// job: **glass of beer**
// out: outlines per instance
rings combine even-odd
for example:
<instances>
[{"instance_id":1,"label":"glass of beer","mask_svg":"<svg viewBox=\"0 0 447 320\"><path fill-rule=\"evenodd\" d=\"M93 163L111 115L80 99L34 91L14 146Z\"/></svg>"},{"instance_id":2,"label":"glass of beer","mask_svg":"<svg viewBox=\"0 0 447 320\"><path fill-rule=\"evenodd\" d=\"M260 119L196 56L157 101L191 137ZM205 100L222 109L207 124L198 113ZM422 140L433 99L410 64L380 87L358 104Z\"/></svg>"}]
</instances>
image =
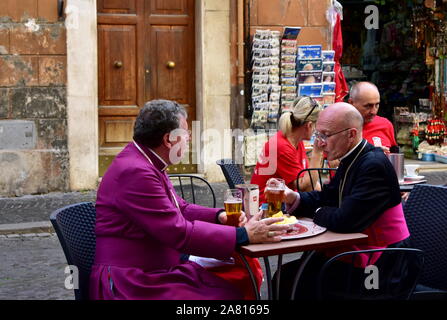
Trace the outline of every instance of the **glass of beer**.
<instances>
[{"instance_id":1,"label":"glass of beer","mask_svg":"<svg viewBox=\"0 0 447 320\"><path fill-rule=\"evenodd\" d=\"M242 203L243 199L242 195L242 191L238 189L228 189L225 194L224 203L225 210L227 215L227 225L229 225L237 227L239 224L239 219L241 215L242 209Z\"/></svg>"},{"instance_id":2,"label":"glass of beer","mask_svg":"<svg viewBox=\"0 0 447 320\"><path fill-rule=\"evenodd\" d=\"M266 184L265 192L265 198L267 202L268 206L266 213L266 218L270 218L275 214L282 210L282 204L285 199L285 184L284 179L274 178L268 180Z\"/></svg>"}]
</instances>

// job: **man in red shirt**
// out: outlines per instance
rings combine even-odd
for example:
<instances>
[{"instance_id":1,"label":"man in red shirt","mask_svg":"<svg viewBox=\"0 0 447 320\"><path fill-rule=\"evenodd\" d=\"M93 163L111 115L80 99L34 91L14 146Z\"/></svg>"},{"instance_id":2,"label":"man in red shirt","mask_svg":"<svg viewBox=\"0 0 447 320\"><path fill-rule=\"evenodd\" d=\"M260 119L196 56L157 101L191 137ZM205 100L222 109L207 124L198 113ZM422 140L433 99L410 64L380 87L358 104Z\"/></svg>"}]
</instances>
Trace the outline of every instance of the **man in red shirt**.
<instances>
[{"instance_id":1,"label":"man in red shirt","mask_svg":"<svg viewBox=\"0 0 447 320\"><path fill-rule=\"evenodd\" d=\"M379 109L380 99L380 95L378 89L373 83L367 82L358 82L352 86L348 102L354 106L361 114L364 120L363 137L370 143L377 147L380 147L387 154L389 154L392 147L396 148L397 144L395 139L394 128L391 122L386 118L378 116L377 113Z\"/></svg>"}]
</instances>

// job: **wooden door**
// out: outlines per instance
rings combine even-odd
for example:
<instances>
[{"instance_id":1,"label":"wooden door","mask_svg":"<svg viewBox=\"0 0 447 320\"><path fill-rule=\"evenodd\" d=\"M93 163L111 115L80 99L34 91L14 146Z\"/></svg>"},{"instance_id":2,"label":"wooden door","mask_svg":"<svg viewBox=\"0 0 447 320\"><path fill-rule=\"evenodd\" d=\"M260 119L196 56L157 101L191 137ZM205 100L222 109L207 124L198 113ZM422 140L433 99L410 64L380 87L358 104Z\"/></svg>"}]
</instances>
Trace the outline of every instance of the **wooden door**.
<instances>
[{"instance_id":1,"label":"wooden door","mask_svg":"<svg viewBox=\"0 0 447 320\"><path fill-rule=\"evenodd\" d=\"M134 121L145 102L154 99L165 99L174 100L182 104L187 109L189 126L196 116L195 107L195 47L194 0L98 0L98 30L99 102L99 151L100 175L103 174L114 157L132 139ZM196 172L197 165L183 165L170 166L169 172Z\"/></svg>"}]
</instances>

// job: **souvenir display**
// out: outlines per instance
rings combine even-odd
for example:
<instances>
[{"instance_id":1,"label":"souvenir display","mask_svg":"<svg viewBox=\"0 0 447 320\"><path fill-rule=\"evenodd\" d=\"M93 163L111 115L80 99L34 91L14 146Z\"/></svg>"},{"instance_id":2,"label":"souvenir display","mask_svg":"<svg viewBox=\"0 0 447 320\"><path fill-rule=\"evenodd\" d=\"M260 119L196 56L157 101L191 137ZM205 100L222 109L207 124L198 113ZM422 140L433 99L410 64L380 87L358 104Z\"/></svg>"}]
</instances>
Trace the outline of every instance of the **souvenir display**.
<instances>
[{"instance_id":1,"label":"souvenir display","mask_svg":"<svg viewBox=\"0 0 447 320\"><path fill-rule=\"evenodd\" d=\"M261 128L269 121L276 118L279 109L281 89L280 82L280 33L276 31L264 30L256 30L255 34L253 38L252 53L253 68L252 71L252 92L251 92L253 111L251 125L256 128Z\"/></svg>"}]
</instances>

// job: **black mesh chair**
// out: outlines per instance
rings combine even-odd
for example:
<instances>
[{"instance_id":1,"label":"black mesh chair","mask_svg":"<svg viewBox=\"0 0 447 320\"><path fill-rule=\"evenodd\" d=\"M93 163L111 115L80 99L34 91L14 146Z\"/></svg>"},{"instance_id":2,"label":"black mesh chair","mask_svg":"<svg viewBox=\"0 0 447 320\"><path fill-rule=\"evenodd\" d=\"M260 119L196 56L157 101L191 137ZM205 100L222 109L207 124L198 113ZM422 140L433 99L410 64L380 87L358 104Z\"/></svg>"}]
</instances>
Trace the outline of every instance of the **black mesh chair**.
<instances>
[{"instance_id":1,"label":"black mesh chair","mask_svg":"<svg viewBox=\"0 0 447 320\"><path fill-rule=\"evenodd\" d=\"M446 274L447 266L447 187L428 185L415 185L408 199L404 205L404 211L410 234L411 246L423 250L425 254L426 264L417 287L414 294L424 294L417 291L426 291L439 290L444 292L444 300L447 292L447 278ZM418 288L425 288L420 290Z\"/></svg>"},{"instance_id":2,"label":"black mesh chair","mask_svg":"<svg viewBox=\"0 0 447 320\"><path fill-rule=\"evenodd\" d=\"M237 184L245 184L244 179L237 164L231 159L221 159L216 162L220 167L223 173L228 184L230 189L234 189Z\"/></svg>"},{"instance_id":3,"label":"black mesh chair","mask_svg":"<svg viewBox=\"0 0 447 320\"><path fill-rule=\"evenodd\" d=\"M178 195L188 202L214 208L216 207L216 197L213 189L211 185L204 179L200 177L192 175L186 174L170 174L169 177Z\"/></svg>"},{"instance_id":4,"label":"black mesh chair","mask_svg":"<svg viewBox=\"0 0 447 320\"><path fill-rule=\"evenodd\" d=\"M327 181L331 181L332 175L330 174L335 174L335 173L337 169L335 168L309 168L301 170L298 174L296 182L298 191L304 191L299 189L299 178L300 178L306 173L310 174L310 179L312 190L315 190L316 183L319 182L321 187ZM318 180L314 181L311 174L313 172L317 172L318 174Z\"/></svg>"},{"instance_id":5,"label":"black mesh chair","mask_svg":"<svg viewBox=\"0 0 447 320\"><path fill-rule=\"evenodd\" d=\"M424 252L418 249L408 248L386 248L382 249L364 250L345 252L337 255L328 260L323 266L318 277L317 292L319 299L324 300L328 299L335 300L408 300L411 296L418 281L424 265ZM369 259L367 265L370 269L353 268L353 263L359 254L367 254ZM381 256L375 265L377 268L369 267L371 257L377 252L381 252Z\"/></svg>"},{"instance_id":6,"label":"black mesh chair","mask_svg":"<svg viewBox=\"0 0 447 320\"><path fill-rule=\"evenodd\" d=\"M73 265L77 267L79 271L79 288L74 290L76 300L88 300L89 296L89 277L94 259L96 243L95 230L96 211L93 203L89 202L84 202L67 206L59 209L51 214L50 220L55 230L61 245L67 261L69 265Z\"/></svg>"}]
</instances>

